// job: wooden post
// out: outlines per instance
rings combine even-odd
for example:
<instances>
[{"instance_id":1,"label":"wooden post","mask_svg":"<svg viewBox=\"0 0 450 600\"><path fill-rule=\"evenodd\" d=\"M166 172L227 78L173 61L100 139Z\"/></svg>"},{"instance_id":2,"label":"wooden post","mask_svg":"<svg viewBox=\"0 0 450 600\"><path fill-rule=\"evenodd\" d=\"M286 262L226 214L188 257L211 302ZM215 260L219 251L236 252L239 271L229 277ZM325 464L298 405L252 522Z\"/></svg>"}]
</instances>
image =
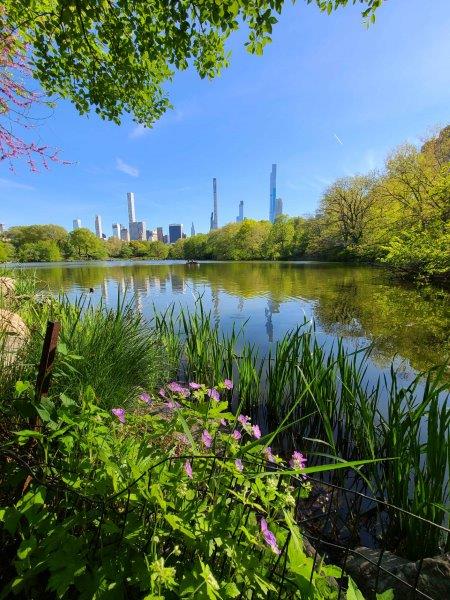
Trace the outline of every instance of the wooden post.
<instances>
[{"instance_id":1,"label":"wooden post","mask_svg":"<svg viewBox=\"0 0 450 600\"><path fill-rule=\"evenodd\" d=\"M53 365L55 357L60 329L60 322L52 322L48 321L42 350L41 359L39 365L35 389L36 400L39 401L41 397L47 395L49 390Z\"/></svg>"}]
</instances>

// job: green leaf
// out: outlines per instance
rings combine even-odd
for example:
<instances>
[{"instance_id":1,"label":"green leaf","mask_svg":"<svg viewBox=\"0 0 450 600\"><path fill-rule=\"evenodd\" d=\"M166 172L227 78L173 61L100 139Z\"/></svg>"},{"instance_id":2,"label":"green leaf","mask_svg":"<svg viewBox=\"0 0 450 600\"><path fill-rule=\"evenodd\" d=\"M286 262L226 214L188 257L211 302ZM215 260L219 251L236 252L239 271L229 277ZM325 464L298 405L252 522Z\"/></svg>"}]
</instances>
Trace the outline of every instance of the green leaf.
<instances>
[{"instance_id":1,"label":"green leaf","mask_svg":"<svg viewBox=\"0 0 450 600\"><path fill-rule=\"evenodd\" d=\"M17 551L17 555L19 559L23 560L28 557L31 552L37 547L37 541L35 537L31 536L30 538L22 541Z\"/></svg>"},{"instance_id":2,"label":"green leaf","mask_svg":"<svg viewBox=\"0 0 450 600\"><path fill-rule=\"evenodd\" d=\"M348 577L348 582L347 597L346 595L347 600L365 600L364 596L363 595L358 588L356 584L352 579L351 577Z\"/></svg>"},{"instance_id":3,"label":"green leaf","mask_svg":"<svg viewBox=\"0 0 450 600\"><path fill-rule=\"evenodd\" d=\"M395 596L394 595L394 591L391 587L390 589L384 591L384 592L376 594L376 600L394 600Z\"/></svg>"}]
</instances>

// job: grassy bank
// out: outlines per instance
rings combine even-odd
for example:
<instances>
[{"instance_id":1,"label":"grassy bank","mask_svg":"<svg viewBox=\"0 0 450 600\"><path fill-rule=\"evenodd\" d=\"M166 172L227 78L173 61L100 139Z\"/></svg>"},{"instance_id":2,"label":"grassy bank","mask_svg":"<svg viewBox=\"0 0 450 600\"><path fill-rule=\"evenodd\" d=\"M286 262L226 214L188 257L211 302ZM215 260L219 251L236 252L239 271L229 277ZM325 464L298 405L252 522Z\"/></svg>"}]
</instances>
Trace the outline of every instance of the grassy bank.
<instances>
[{"instance_id":1,"label":"grassy bank","mask_svg":"<svg viewBox=\"0 0 450 600\"><path fill-rule=\"evenodd\" d=\"M449 415L438 373L431 374L420 396L418 380L402 391L393 372L387 414L381 410L381 384L370 390L364 382L365 358L361 353L347 356L341 346L327 355L306 326L287 335L269 357L260 357L250 343L237 355L238 331L223 337L200 305L195 313L175 315L173 309L147 323L119 299L115 310L36 293L35 277L22 272L13 295L1 297L2 309L19 313L30 333L12 360L3 340L1 370L0 487L1 597L118 598L319 598L357 597L354 583L346 576L345 563L339 568L319 560L304 547L305 530L298 525L305 501L314 489L313 479L356 486L438 523L446 524ZM413 558L438 554L448 542L442 530L427 527L405 513L394 511L386 515L388 527L383 544ZM49 397L36 398L34 384L45 325L52 318L63 325Z\"/></svg>"}]
</instances>

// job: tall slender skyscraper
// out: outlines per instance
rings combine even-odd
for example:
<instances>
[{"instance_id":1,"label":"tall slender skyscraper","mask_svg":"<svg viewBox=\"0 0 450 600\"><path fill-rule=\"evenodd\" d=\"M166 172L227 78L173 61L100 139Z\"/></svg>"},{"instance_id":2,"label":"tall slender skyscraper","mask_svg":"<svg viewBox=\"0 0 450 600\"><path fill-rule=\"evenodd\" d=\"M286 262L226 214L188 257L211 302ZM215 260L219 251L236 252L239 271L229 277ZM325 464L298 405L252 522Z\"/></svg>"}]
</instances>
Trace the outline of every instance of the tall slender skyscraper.
<instances>
[{"instance_id":1,"label":"tall slender skyscraper","mask_svg":"<svg viewBox=\"0 0 450 600\"><path fill-rule=\"evenodd\" d=\"M114 238L120 239L121 227L122 226L118 223L116 223L112 225L113 235Z\"/></svg>"},{"instance_id":2,"label":"tall slender skyscraper","mask_svg":"<svg viewBox=\"0 0 450 600\"><path fill-rule=\"evenodd\" d=\"M191 228L191 236L195 236L195 229L194 224L192 221Z\"/></svg>"},{"instance_id":3,"label":"tall slender skyscraper","mask_svg":"<svg viewBox=\"0 0 450 600\"><path fill-rule=\"evenodd\" d=\"M277 198L275 204L274 221L280 216L283 214L283 202L282 198Z\"/></svg>"},{"instance_id":4,"label":"tall slender skyscraper","mask_svg":"<svg viewBox=\"0 0 450 600\"><path fill-rule=\"evenodd\" d=\"M217 189L217 182L216 178L213 178L213 211L211 219L211 224L210 229L213 230L218 228L218 210Z\"/></svg>"},{"instance_id":5,"label":"tall slender skyscraper","mask_svg":"<svg viewBox=\"0 0 450 600\"><path fill-rule=\"evenodd\" d=\"M242 222L244 219L243 213L244 207L244 202L242 199L239 204L239 213L237 217L236 218L236 222Z\"/></svg>"},{"instance_id":6,"label":"tall slender skyscraper","mask_svg":"<svg viewBox=\"0 0 450 600\"><path fill-rule=\"evenodd\" d=\"M81 220L79 219L74 219L73 222L73 229L74 231L80 228L81 228Z\"/></svg>"},{"instance_id":7,"label":"tall slender skyscraper","mask_svg":"<svg viewBox=\"0 0 450 600\"><path fill-rule=\"evenodd\" d=\"M103 235L102 228L102 224L101 217L100 215L96 215L95 218L95 232L97 237L101 239L102 239Z\"/></svg>"},{"instance_id":8,"label":"tall slender skyscraper","mask_svg":"<svg viewBox=\"0 0 450 600\"><path fill-rule=\"evenodd\" d=\"M128 192L127 195L128 207L128 211L129 223L133 223L136 221L135 212L135 202L134 193L132 192Z\"/></svg>"},{"instance_id":9,"label":"tall slender skyscraper","mask_svg":"<svg viewBox=\"0 0 450 600\"><path fill-rule=\"evenodd\" d=\"M275 219L276 197L276 183L277 165L272 163L272 169L270 175L270 195L269 216L269 220L273 223Z\"/></svg>"}]
</instances>

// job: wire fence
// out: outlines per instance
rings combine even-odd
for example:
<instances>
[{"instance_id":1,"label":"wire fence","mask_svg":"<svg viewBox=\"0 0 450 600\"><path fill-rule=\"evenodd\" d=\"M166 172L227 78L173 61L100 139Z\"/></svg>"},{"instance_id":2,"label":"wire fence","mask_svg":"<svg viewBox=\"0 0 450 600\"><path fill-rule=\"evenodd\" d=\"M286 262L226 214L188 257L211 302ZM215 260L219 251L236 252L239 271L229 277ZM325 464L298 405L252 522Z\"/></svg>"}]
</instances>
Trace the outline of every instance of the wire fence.
<instances>
[{"instance_id":1,"label":"wire fence","mask_svg":"<svg viewBox=\"0 0 450 600\"><path fill-rule=\"evenodd\" d=\"M375 599L376 595L391 589L395 598L410 599L443 600L447 595L450 579L446 578L444 564L450 557L444 554L450 538L450 530L369 495L312 477L307 479L313 488L307 499L301 493L306 479L283 473L281 467L270 465L270 469L281 480L287 478L295 490L295 519L302 533L305 553L312 561L310 584L323 563L337 565L341 574L328 578L334 591L333 598L346 599L350 576L368 599ZM47 479L41 482L52 491L52 505L57 507L68 494L73 498L64 504L65 517L69 505L78 527L82 521L91 531L90 554L92 560L110 544L122 545L129 519L138 517L151 531L153 510L151 503L140 496L142 500L138 506L132 499L143 485L149 490L163 467L174 472L180 472L180 461L190 460L193 468L206 465L202 479L192 485L195 493L192 503L204 501L211 481L217 476L228 458L214 455L183 455L161 459L120 491L102 498L75 491L57 479ZM401 548L401 532L393 536L392 528L405 516L417 524L425 535L438 535L442 540L442 557L422 557L414 562L392 552L397 538L397 548ZM281 519L279 524L286 529L285 541L270 569L270 582L277 589L269 598L299 598L296 583L289 577L288 560L288 549L291 533ZM267 463L243 460L247 476L251 478L269 467ZM116 524L121 533L112 540L104 534L105 519ZM227 499L223 502L224 510L230 511L235 504L241 502L236 495L226 492ZM221 554L221 563L212 561L211 568L221 573L229 567ZM181 549L186 561L194 560L195 552L187 546ZM232 536L238 544L243 535L238 523ZM36 482L40 484L39 469L30 471ZM239 481L231 479L229 487L239 489ZM248 515L245 507L242 522L247 523ZM94 512L97 516L94 523L91 516Z\"/></svg>"}]
</instances>

